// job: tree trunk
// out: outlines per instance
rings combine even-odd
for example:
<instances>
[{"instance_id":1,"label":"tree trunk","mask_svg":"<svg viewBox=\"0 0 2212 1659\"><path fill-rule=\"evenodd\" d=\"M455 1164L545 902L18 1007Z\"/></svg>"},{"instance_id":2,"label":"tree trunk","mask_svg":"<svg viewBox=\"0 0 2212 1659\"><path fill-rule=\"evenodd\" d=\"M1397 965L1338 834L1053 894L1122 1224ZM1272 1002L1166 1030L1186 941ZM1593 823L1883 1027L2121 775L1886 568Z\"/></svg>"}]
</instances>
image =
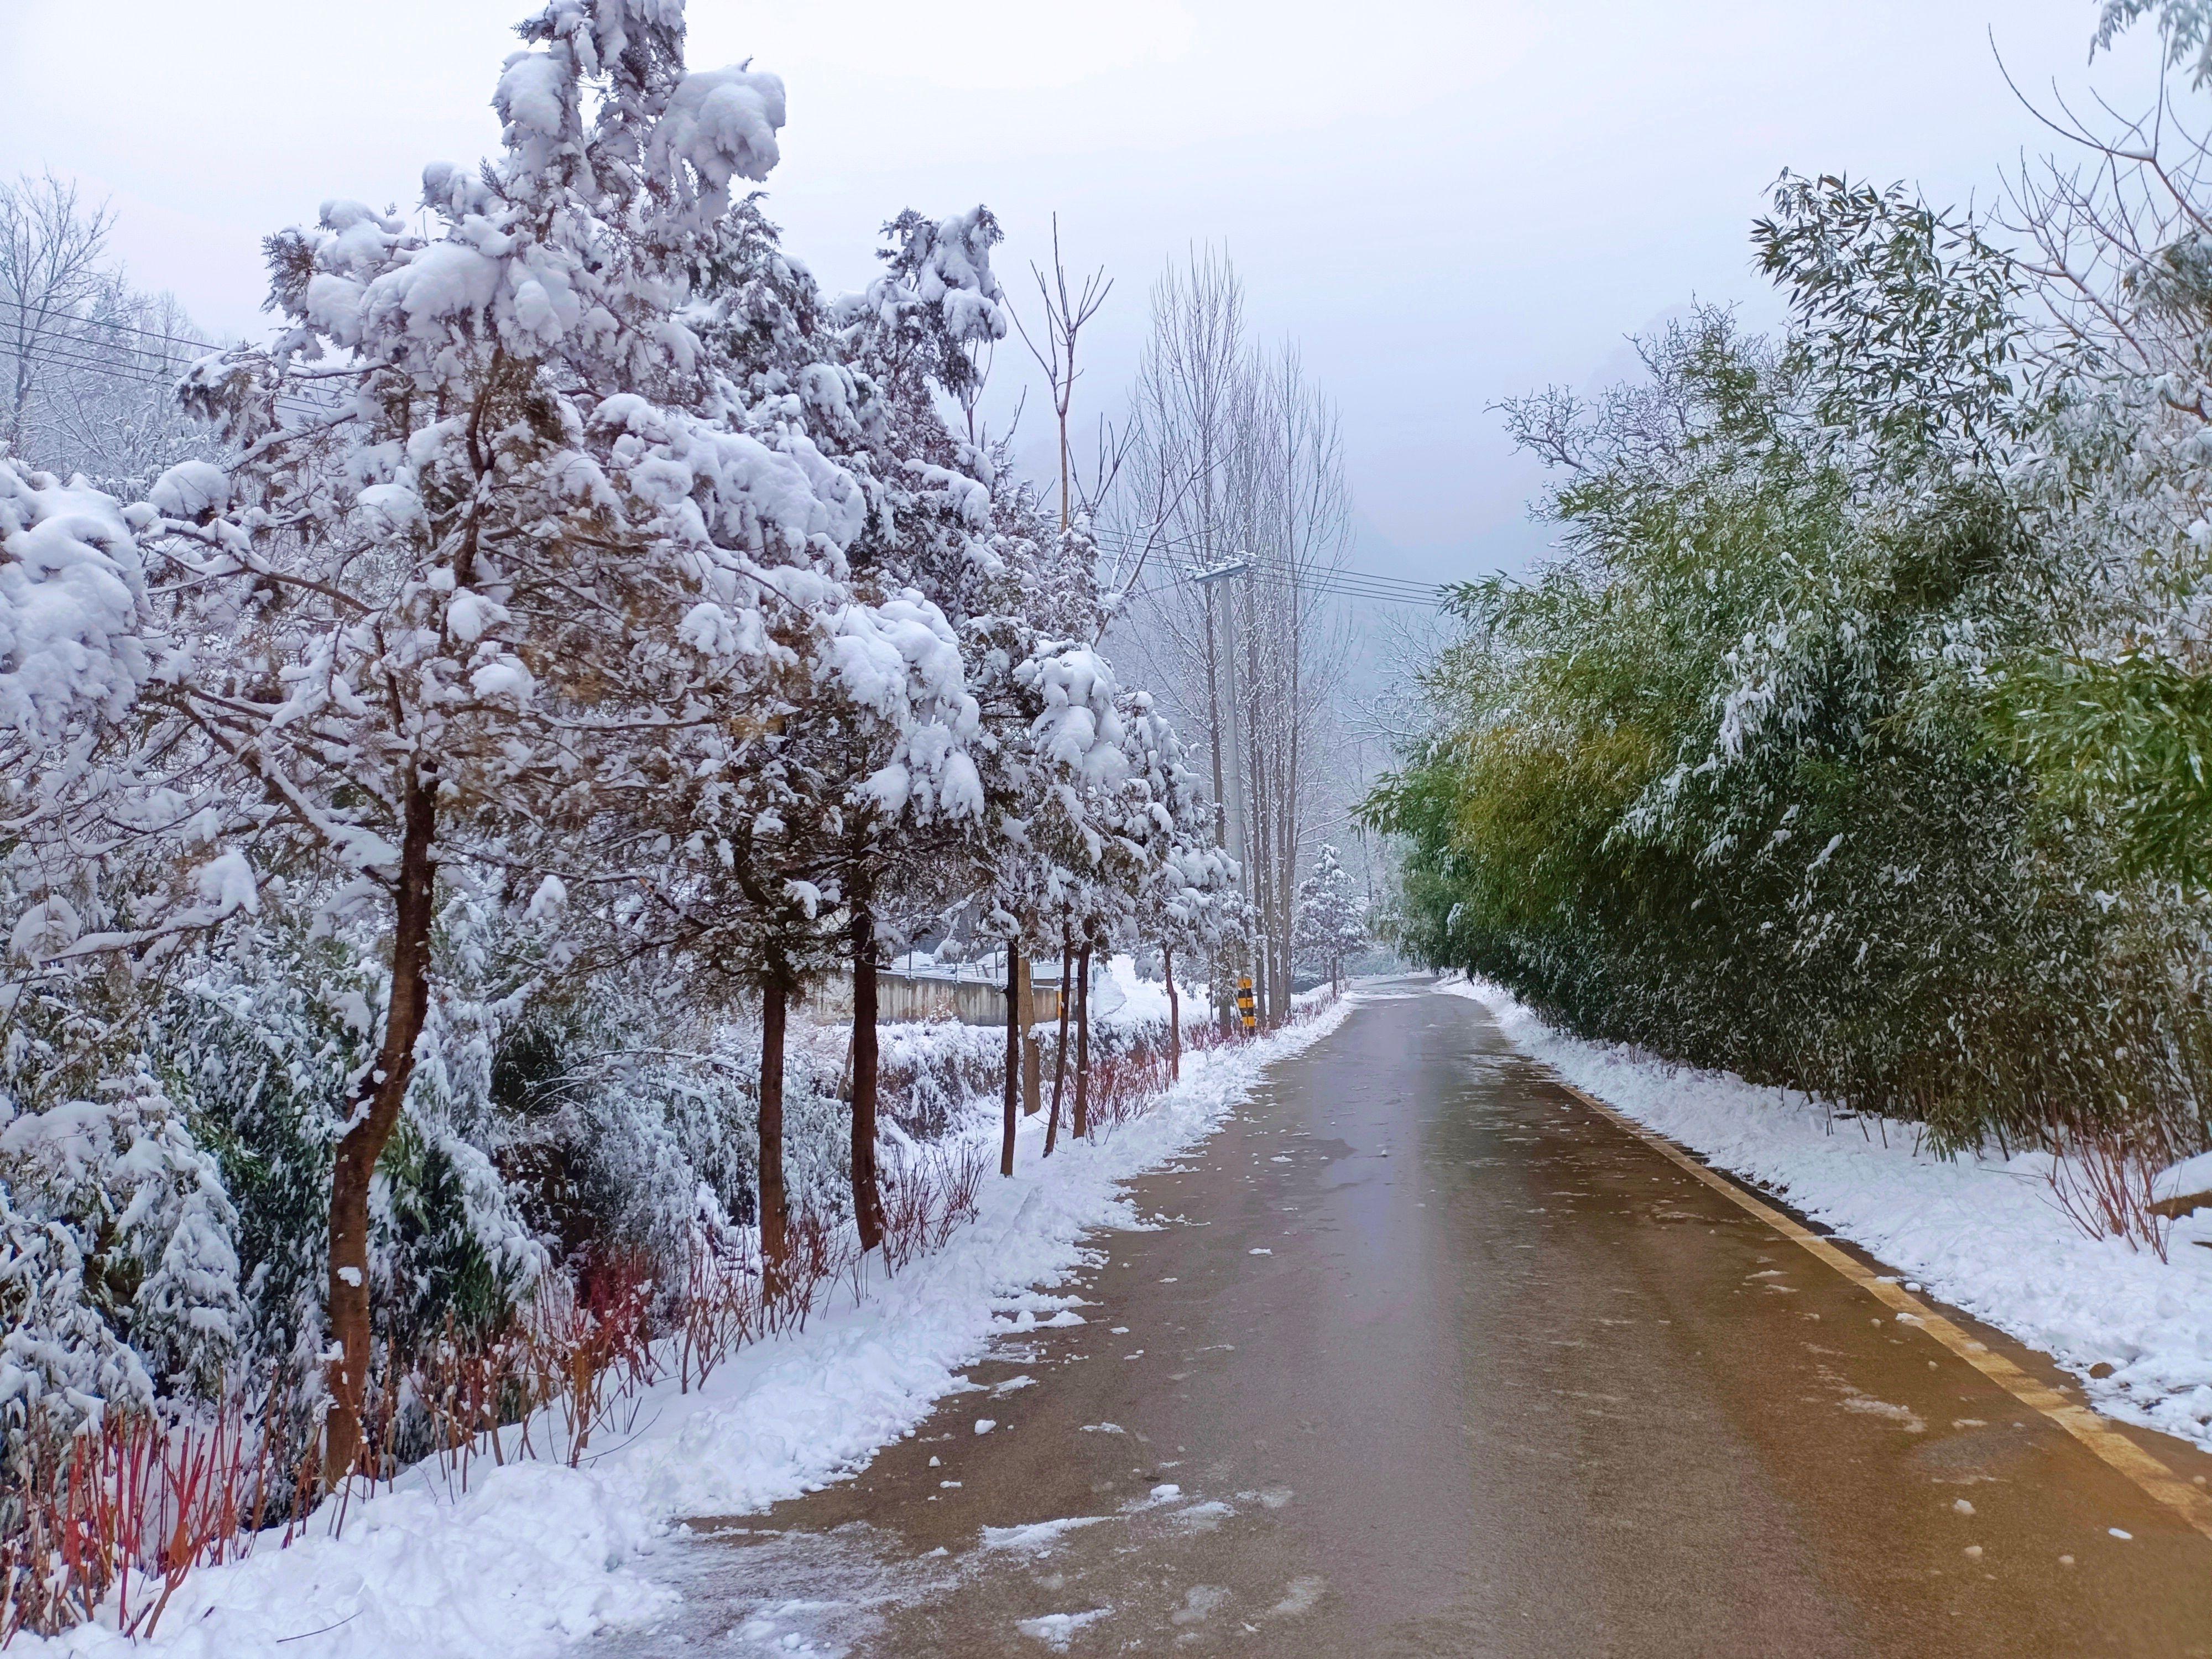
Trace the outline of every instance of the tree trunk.
<instances>
[{"instance_id":1,"label":"tree trunk","mask_svg":"<svg viewBox=\"0 0 2212 1659\"><path fill-rule=\"evenodd\" d=\"M1042 1109L1041 1058L1036 1043L1030 1034L1034 1025L1035 997L1031 960L1024 953L1020 959L1019 981L1019 1015L1021 1025L1022 1109L1024 1115L1036 1115Z\"/></svg>"},{"instance_id":2,"label":"tree trunk","mask_svg":"<svg viewBox=\"0 0 2212 1659\"><path fill-rule=\"evenodd\" d=\"M1073 950L1072 939L1064 936L1061 973L1058 1000L1058 1037L1053 1096L1044 1155L1049 1158L1055 1146L1067 1069L1067 1049Z\"/></svg>"},{"instance_id":3,"label":"tree trunk","mask_svg":"<svg viewBox=\"0 0 2212 1659\"><path fill-rule=\"evenodd\" d=\"M1015 1169L1016 1142L1022 1079L1021 973L1019 955L1011 940L1008 946L1006 985L1006 1073L1003 1096L1003 1119L1000 1170L1002 1177L1012 1177Z\"/></svg>"},{"instance_id":4,"label":"tree trunk","mask_svg":"<svg viewBox=\"0 0 2212 1659\"><path fill-rule=\"evenodd\" d=\"M760 1214L764 1291L772 1297L781 1291L788 1253L788 1203L783 1163L783 1122L786 1030L789 984L783 974L772 970L763 987L762 1053L757 1119Z\"/></svg>"},{"instance_id":5,"label":"tree trunk","mask_svg":"<svg viewBox=\"0 0 2212 1659\"><path fill-rule=\"evenodd\" d=\"M1076 1007L1077 1043L1076 1084L1073 1133L1078 1140L1089 1137L1089 1087L1088 992L1091 946L1087 940L1080 949L1077 967Z\"/></svg>"},{"instance_id":6,"label":"tree trunk","mask_svg":"<svg viewBox=\"0 0 2212 1659\"><path fill-rule=\"evenodd\" d=\"M884 1221L876 1163L878 1071L878 989L872 916L864 900L856 900L852 923L854 998L852 1055L853 1073L851 1120L851 1188L855 1218L863 1254L874 1250L883 1241Z\"/></svg>"},{"instance_id":7,"label":"tree trunk","mask_svg":"<svg viewBox=\"0 0 2212 1659\"><path fill-rule=\"evenodd\" d=\"M411 768L405 789L386 1034L377 1061L360 1086L336 1152L330 1207L328 1312L334 1352L327 1373L331 1401L326 1422L324 1467L325 1486L334 1486L354 1471L362 1448L362 1413L371 1363L372 1328L368 1254L369 1200L374 1168L398 1124L415 1063L416 1047L427 1016L434 898L437 779Z\"/></svg>"},{"instance_id":8,"label":"tree trunk","mask_svg":"<svg viewBox=\"0 0 2212 1659\"><path fill-rule=\"evenodd\" d=\"M1163 945L1163 967L1170 1014L1170 1078L1171 1082L1180 1080L1180 1033L1179 1000L1173 973L1171 947Z\"/></svg>"}]
</instances>

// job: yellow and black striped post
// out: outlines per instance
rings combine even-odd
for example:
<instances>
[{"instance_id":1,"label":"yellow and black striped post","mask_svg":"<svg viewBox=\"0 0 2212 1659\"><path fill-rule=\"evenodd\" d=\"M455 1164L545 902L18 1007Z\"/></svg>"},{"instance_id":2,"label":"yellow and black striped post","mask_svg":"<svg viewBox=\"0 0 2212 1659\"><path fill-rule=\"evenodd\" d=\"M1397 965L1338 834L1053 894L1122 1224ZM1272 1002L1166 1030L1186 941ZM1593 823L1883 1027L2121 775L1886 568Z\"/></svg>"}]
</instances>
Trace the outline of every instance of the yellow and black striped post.
<instances>
[{"instance_id":1,"label":"yellow and black striped post","mask_svg":"<svg viewBox=\"0 0 2212 1659\"><path fill-rule=\"evenodd\" d=\"M1243 1030L1249 1036L1256 1030L1255 1001L1252 978L1249 974L1241 976L1237 994L1237 1002Z\"/></svg>"}]
</instances>

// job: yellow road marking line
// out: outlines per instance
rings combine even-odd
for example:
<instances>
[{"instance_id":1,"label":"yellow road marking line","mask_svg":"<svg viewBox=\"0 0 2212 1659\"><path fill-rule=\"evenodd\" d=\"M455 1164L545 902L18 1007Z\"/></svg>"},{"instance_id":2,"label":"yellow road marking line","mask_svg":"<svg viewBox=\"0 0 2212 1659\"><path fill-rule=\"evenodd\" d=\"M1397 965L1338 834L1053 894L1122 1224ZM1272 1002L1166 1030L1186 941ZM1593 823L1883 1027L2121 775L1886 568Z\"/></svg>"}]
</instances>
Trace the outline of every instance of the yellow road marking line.
<instances>
[{"instance_id":1,"label":"yellow road marking line","mask_svg":"<svg viewBox=\"0 0 2212 1659\"><path fill-rule=\"evenodd\" d=\"M1667 1139L1564 1079L1555 1079L1565 1091L1651 1147L1895 1310L2025 1405L2042 1413L2156 1501L2173 1510L2194 1529L2212 1539L2212 1498L2093 1412L2039 1381L1900 1286L1884 1279L1789 1215L1753 1196Z\"/></svg>"}]
</instances>

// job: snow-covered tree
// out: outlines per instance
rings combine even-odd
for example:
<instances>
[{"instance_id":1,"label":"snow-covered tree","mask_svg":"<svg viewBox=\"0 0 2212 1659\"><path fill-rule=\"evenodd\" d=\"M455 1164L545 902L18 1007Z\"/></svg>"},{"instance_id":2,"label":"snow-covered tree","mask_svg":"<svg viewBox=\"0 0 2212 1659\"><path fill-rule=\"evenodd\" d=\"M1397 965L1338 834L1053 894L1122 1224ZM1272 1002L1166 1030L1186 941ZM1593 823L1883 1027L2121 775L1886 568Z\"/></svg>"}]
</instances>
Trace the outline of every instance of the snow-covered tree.
<instances>
[{"instance_id":1,"label":"snow-covered tree","mask_svg":"<svg viewBox=\"0 0 2212 1659\"><path fill-rule=\"evenodd\" d=\"M21 453L36 432L41 395L52 386L75 380L71 360L79 355L66 349L106 283L107 242L114 224L111 209L83 202L79 188L49 172L36 179L26 176L0 186L0 366L6 371L5 404L0 410L0 440Z\"/></svg>"},{"instance_id":2,"label":"snow-covered tree","mask_svg":"<svg viewBox=\"0 0 2212 1659\"><path fill-rule=\"evenodd\" d=\"M177 377L214 344L173 296L136 289L110 252L115 216L107 205L87 201L79 187L49 174L0 184L0 440L21 463L68 477L81 474L108 492L133 500L171 464L212 453L209 434L179 406L173 390Z\"/></svg>"},{"instance_id":3,"label":"snow-covered tree","mask_svg":"<svg viewBox=\"0 0 2212 1659\"><path fill-rule=\"evenodd\" d=\"M1180 737L1147 692L1127 692L1125 719L1133 770L1144 782L1142 836L1145 855L1134 896L1133 927L1137 937L1158 943L1170 1011L1170 1071L1179 1077L1181 1047L1181 1006L1175 971L1178 951L1186 964L1216 958L1227 943L1244 934L1249 910L1239 892L1239 867L1217 842L1214 815Z\"/></svg>"},{"instance_id":4,"label":"snow-covered tree","mask_svg":"<svg viewBox=\"0 0 2212 1659\"><path fill-rule=\"evenodd\" d=\"M428 229L345 202L271 240L272 302L289 325L272 351L228 353L196 368L187 391L236 450L233 464L175 467L149 493L162 574L148 589L143 633L161 665L138 707L146 726L133 779L142 813L225 849L205 866L199 904L67 948L153 950L180 925L256 902L248 855L313 898L331 927L365 922L386 939L378 1051L359 1074L332 1182L329 1306L334 1344L330 1468L350 1464L369 1360L368 1191L377 1162L399 1122L431 1005L430 954L440 866L469 860L504 872L542 917L587 909L617 930L642 913L632 859L653 855L653 835L599 843L592 836L681 759L702 769L787 700L815 636L860 709L886 729L872 789L906 800L939 790L952 733L924 729L940 706L962 718L956 651L924 609L896 599L878 610L853 603L838 580L869 507L858 480L823 456L775 396L738 403L688 318L696 283L718 246L729 185L774 165L781 85L751 70L687 71L679 11L617 0L560 0L531 19L497 86L506 150L479 173L438 164L424 171Z\"/></svg>"},{"instance_id":5,"label":"snow-covered tree","mask_svg":"<svg viewBox=\"0 0 2212 1659\"><path fill-rule=\"evenodd\" d=\"M686 68L680 7L660 0L550 0L498 77L502 150L480 168L426 167L418 212L337 201L269 242L275 339L197 361L182 386L204 447L162 468L134 502L0 456L0 1142L7 1258L50 1395L105 1376L121 1399L264 1368L327 1371L326 1474L356 1466L368 1395L442 1319L495 1331L561 1247L608 1226L662 1255L732 1224L757 1179L764 1248L780 1255L783 1017L805 981L849 961L855 985L848 1178L860 1243L877 1245L874 970L889 950L951 927L1028 949L1096 950L1188 925L1220 878L1172 732L1100 655L1097 551L1081 522L1059 528L969 423L983 350L1006 331L988 212L893 221L884 272L864 295L826 303L739 183L775 164L783 92L770 75ZM812 1059L793 1085L811 1160L833 1097ZM727 1011L760 996L759 1069L732 1052Z\"/></svg>"},{"instance_id":6,"label":"snow-covered tree","mask_svg":"<svg viewBox=\"0 0 2212 1659\"><path fill-rule=\"evenodd\" d=\"M1314 866L1298 888L1296 923L1297 952L1310 966L1327 971L1333 988L1340 985L1343 959L1364 948L1370 938L1364 901L1357 883L1343 866L1334 846L1325 843L1320 848Z\"/></svg>"},{"instance_id":7,"label":"snow-covered tree","mask_svg":"<svg viewBox=\"0 0 2212 1659\"><path fill-rule=\"evenodd\" d=\"M1169 268L1153 289L1152 325L1133 390L1129 451L1114 502L1121 546L1153 568L1118 627L1124 654L1170 704L1186 731L1204 733L1221 843L1237 860L1253 921L1238 965L1253 972L1260 1020L1270 1028L1288 1014L1296 881L1327 808L1335 700L1345 682L1348 641L1336 572L1349 550L1351 507L1339 416L1291 346L1262 350L1249 337L1243 283L1225 255L1208 250Z\"/></svg>"},{"instance_id":8,"label":"snow-covered tree","mask_svg":"<svg viewBox=\"0 0 2212 1659\"><path fill-rule=\"evenodd\" d=\"M1038 638L1016 675L1036 711L1011 746L1027 804L1017 833L1010 823L998 886L1000 904L1027 924L1024 932L1039 946L1056 938L1060 949L1062 1029L1045 1151L1048 1156L1057 1139L1067 1059L1065 1030L1071 1011L1076 1026L1075 1094L1071 1130L1079 1139L1088 1133L1088 994L1093 951L1109 940L1130 908L1143 848L1127 839L1130 770L1122 710L1111 666L1087 645ZM1012 1120L1010 1091L1004 1154L1011 1174Z\"/></svg>"}]
</instances>

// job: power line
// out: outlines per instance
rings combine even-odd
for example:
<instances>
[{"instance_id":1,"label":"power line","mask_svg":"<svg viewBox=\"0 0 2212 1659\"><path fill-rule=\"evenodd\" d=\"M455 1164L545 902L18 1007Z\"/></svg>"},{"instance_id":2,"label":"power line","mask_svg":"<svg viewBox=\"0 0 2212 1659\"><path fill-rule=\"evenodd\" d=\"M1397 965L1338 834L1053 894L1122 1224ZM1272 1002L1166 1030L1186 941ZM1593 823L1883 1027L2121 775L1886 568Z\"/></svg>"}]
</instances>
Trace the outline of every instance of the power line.
<instances>
[{"instance_id":1,"label":"power line","mask_svg":"<svg viewBox=\"0 0 2212 1659\"><path fill-rule=\"evenodd\" d=\"M1100 545L1124 553L1198 549L1210 555L1216 550L1212 539L1189 536L1156 536L1140 538L1127 532L1094 530L1091 538Z\"/></svg>"},{"instance_id":2,"label":"power line","mask_svg":"<svg viewBox=\"0 0 2212 1659\"><path fill-rule=\"evenodd\" d=\"M1439 609L1448 601L1442 586L1379 577L1369 573L1339 568L1304 573L1291 573L1279 568L1256 565L1237 574L1279 591L1305 591L1318 594ZM1193 583L1199 573L1182 570L1127 592L1124 599L1152 595Z\"/></svg>"},{"instance_id":3,"label":"power line","mask_svg":"<svg viewBox=\"0 0 2212 1659\"><path fill-rule=\"evenodd\" d=\"M1242 574L1276 584L1317 586L1357 586L1372 597L1398 599L1423 605L1442 603L1443 592L1443 586L1340 566L1312 567L1301 572L1279 562L1261 559L1253 561ZM1117 548L1110 544L1118 538L1110 535L1092 538L1109 550L1126 554L1141 550L1139 544L1124 538ZM1190 538L1163 538L1141 546L1147 552L1168 547L1190 545ZM1197 573L1185 572L1181 578L1186 580Z\"/></svg>"},{"instance_id":4,"label":"power line","mask_svg":"<svg viewBox=\"0 0 2212 1659\"><path fill-rule=\"evenodd\" d=\"M36 364L42 363L93 371L108 377L153 386L172 384L176 378L139 366L82 356L54 352L42 352L23 360Z\"/></svg>"},{"instance_id":5,"label":"power line","mask_svg":"<svg viewBox=\"0 0 2212 1659\"><path fill-rule=\"evenodd\" d=\"M67 319L79 324L88 330L124 332L191 348L204 354L225 349L215 342L168 334L116 322L78 317L71 313ZM0 308L12 308L20 314L29 314L32 308L21 301L0 298Z\"/></svg>"},{"instance_id":6,"label":"power line","mask_svg":"<svg viewBox=\"0 0 2212 1659\"><path fill-rule=\"evenodd\" d=\"M1425 606L1441 605L1444 601L1442 592L1412 592L1376 585L1352 573L1329 575L1310 574L1294 578L1277 574L1255 571L1242 573L1248 580L1278 591L1291 592L1304 592ZM1179 573L1164 583L1149 585L1140 592L1158 592L1166 587L1184 586L1190 581L1189 573Z\"/></svg>"},{"instance_id":7,"label":"power line","mask_svg":"<svg viewBox=\"0 0 2212 1659\"><path fill-rule=\"evenodd\" d=\"M181 378L183 367L180 363L173 373L163 367L125 356L104 357L82 350L65 350L52 347L43 347L18 359L35 364L47 364L93 371L111 377L151 386L173 386ZM0 349L0 360L15 359L17 354ZM298 399L298 393L286 395Z\"/></svg>"},{"instance_id":8,"label":"power line","mask_svg":"<svg viewBox=\"0 0 2212 1659\"><path fill-rule=\"evenodd\" d=\"M1379 576L1374 574L1341 567L1301 572L1257 565L1245 574L1250 580L1280 586L1346 586L1425 602L1440 599L1443 592L1440 586Z\"/></svg>"},{"instance_id":9,"label":"power line","mask_svg":"<svg viewBox=\"0 0 2212 1659\"><path fill-rule=\"evenodd\" d=\"M1178 535L1155 534L1141 537L1133 532L1109 528L1100 529L1094 527L1091 532L1092 538L1101 544L1120 543L1125 549L1212 547L1217 544L1214 539L1188 533Z\"/></svg>"},{"instance_id":10,"label":"power line","mask_svg":"<svg viewBox=\"0 0 2212 1659\"><path fill-rule=\"evenodd\" d=\"M41 352L26 360L29 362L48 362L64 369L76 369L158 392L167 392L177 385L177 375L140 368L131 362L119 362L64 352ZM331 414L331 407L290 392L274 400L274 410L296 419Z\"/></svg>"},{"instance_id":11,"label":"power line","mask_svg":"<svg viewBox=\"0 0 2212 1659\"><path fill-rule=\"evenodd\" d=\"M1304 590L1321 598L1333 598L1379 604L1407 605L1424 610L1442 610L1444 601L1441 597L1427 598L1364 590L1355 587L1304 583ZM1185 584L1178 578L1126 591L1119 596L1123 604L1134 599L1155 596Z\"/></svg>"},{"instance_id":12,"label":"power line","mask_svg":"<svg viewBox=\"0 0 2212 1659\"><path fill-rule=\"evenodd\" d=\"M227 349L215 343L117 324L96 323L86 325L90 331L118 331L187 349L174 353L160 352L76 334L61 335L53 343L41 343L27 354L27 361L90 370L148 386L173 386L191 361ZM307 395L295 392L278 395L277 408L318 414L330 412ZM176 366L176 373L143 361L152 357ZM24 309L21 302L0 300L0 306ZM0 339L0 356L16 356ZM112 350L115 356L104 358L95 354Z\"/></svg>"},{"instance_id":13,"label":"power line","mask_svg":"<svg viewBox=\"0 0 2212 1659\"><path fill-rule=\"evenodd\" d=\"M1378 577L1370 573L1343 568L1294 572L1257 567L1241 574L1249 580L1278 588L1357 592L1372 597L1420 604L1441 604L1444 599L1444 590L1437 585L1408 583Z\"/></svg>"},{"instance_id":14,"label":"power line","mask_svg":"<svg viewBox=\"0 0 2212 1659\"><path fill-rule=\"evenodd\" d=\"M1339 578L1355 580L1380 589L1388 589L1424 598L1440 592L1442 586L1340 566L1309 565L1303 570L1264 558L1249 562L1248 572L1268 579L1325 581ZM1125 548L1112 550L1126 552L1131 550Z\"/></svg>"},{"instance_id":15,"label":"power line","mask_svg":"<svg viewBox=\"0 0 2212 1659\"><path fill-rule=\"evenodd\" d=\"M50 351L40 351L21 359L35 366L45 365L75 370L154 388L173 388L182 378L183 366L178 365L173 373L157 366L116 359L105 359L87 355ZM13 354L0 354L1 361Z\"/></svg>"}]
</instances>

